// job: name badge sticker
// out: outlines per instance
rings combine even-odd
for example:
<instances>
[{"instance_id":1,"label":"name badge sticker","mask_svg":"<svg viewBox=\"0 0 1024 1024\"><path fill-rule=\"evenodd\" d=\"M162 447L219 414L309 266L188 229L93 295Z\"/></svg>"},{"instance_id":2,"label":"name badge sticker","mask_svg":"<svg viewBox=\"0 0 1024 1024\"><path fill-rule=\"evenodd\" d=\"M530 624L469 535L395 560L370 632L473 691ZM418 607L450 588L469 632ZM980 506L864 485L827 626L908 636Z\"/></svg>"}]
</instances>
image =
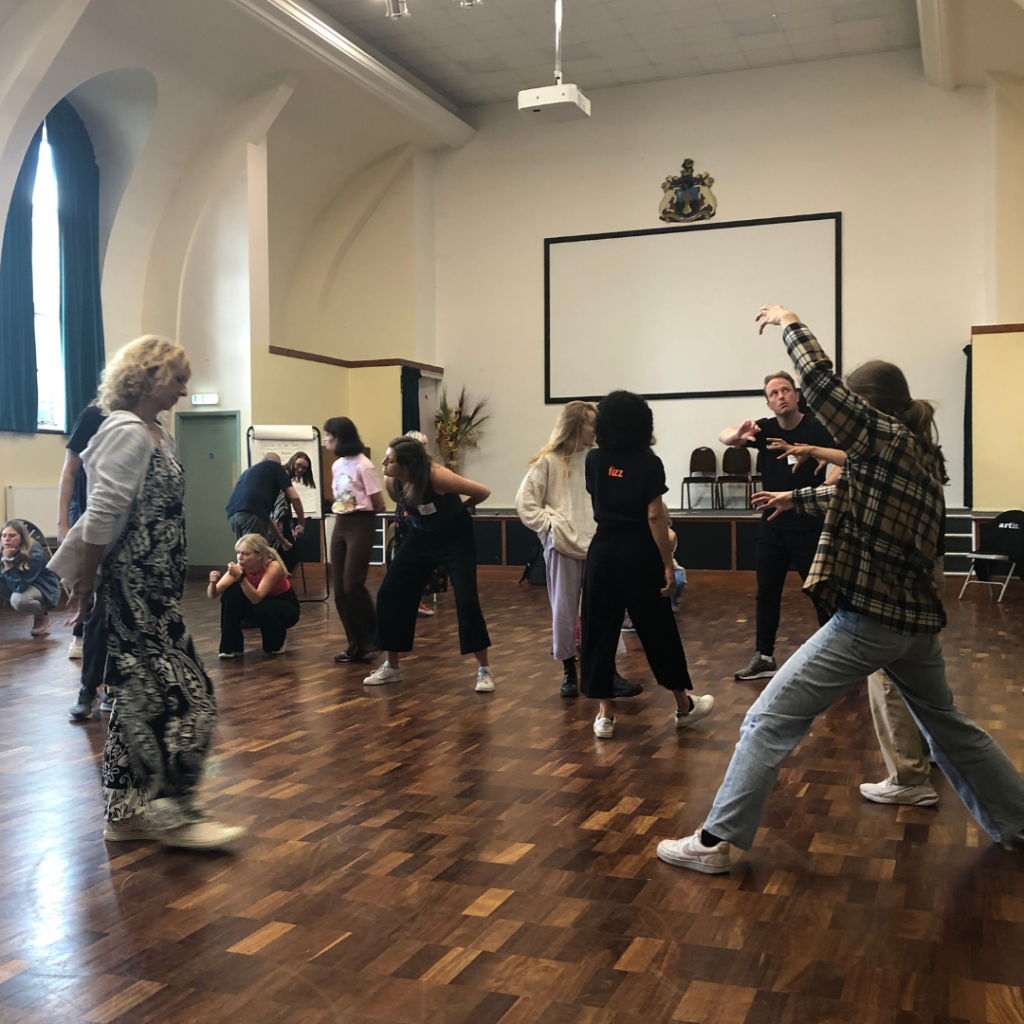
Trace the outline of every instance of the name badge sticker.
<instances>
[{"instance_id":1,"label":"name badge sticker","mask_svg":"<svg viewBox=\"0 0 1024 1024\"><path fill-rule=\"evenodd\" d=\"M434 503L423 504L417 506L420 514L424 516L436 513L436 507Z\"/></svg>"}]
</instances>

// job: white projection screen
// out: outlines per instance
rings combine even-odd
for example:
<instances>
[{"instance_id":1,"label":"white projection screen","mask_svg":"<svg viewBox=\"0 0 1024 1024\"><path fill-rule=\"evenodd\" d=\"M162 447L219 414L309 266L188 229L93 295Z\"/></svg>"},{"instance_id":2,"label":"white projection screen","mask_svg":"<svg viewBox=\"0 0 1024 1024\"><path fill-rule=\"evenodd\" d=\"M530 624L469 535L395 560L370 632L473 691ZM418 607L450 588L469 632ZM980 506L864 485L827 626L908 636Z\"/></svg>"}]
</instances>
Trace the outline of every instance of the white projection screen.
<instances>
[{"instance_id":1,"label":"white projection screen","mask_svg":"<svg viewBox=\"0 0 1024 1024\"><path fill-rule=\"evenodd\" d=\"M653 399L698 398L760 395L767 342L759 336L753 319L761 305L775 301L795 311L810 325L841 373L841 213L707 224L608 234L545 239L546 288L545 401L551 404L577 399L595 400L614 389L627 389Z\"/></svg>"}]
</instances>

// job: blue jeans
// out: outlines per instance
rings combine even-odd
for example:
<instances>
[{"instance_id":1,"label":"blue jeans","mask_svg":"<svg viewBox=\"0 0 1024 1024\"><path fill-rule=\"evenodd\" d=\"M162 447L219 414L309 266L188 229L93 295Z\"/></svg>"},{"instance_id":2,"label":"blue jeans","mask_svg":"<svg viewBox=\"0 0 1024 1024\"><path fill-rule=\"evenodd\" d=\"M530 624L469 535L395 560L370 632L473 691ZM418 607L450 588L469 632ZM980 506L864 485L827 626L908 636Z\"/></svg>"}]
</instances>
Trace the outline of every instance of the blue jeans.
<instances>
[{"instance_id":1,"label":"blue jeans","mask_svg":"<svg viewBox=\"0 0 1024 1024\"><path fill-rule=\"evenodd\" d=\"M809 730L814 718L870 673L884 667L896 685L926 739L935 760L969 810L996 842L1024 831L1024 779L990 736L957 709L947 683L940 642L936 635L902 637L865 616L840 610L785 663L746 714L735 751L703 829L746 850L752 845L781 764Z\"/></svg>"}]
</instances>

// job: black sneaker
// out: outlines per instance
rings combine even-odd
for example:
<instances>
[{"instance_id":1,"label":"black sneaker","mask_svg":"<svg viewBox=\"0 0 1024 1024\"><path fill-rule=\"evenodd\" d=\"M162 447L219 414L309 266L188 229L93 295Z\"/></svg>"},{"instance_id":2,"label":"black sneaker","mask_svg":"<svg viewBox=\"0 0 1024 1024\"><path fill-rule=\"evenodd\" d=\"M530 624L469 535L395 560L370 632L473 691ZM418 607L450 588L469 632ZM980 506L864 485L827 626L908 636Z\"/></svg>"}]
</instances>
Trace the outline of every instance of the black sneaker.
<instances>
[{"instance_id":1,"label":"black sneaker","mask_svg":"<svg viewBox=\"0 0 1024 1024\"><path fill-rule=\"evenodd\" d=\"M87 688L82 687L75 702L69 710L69 720L73 722L84 722L89 720L92 716L96 701L96 696L90 693Z\"/></svg>"},{"instance_id":2,"label":"black sneaker","mask_svg":"<svg viewBox=\"0 0 1024 1024\"><path fill-rule=\"evenodd\" d=\"M577 677L575 673L565 672L560 690L560 696L564 698L576 698L579 694L579 690Z\"/></svg>"},{"instance_id":3,"label":"black sneaker","mask_svg":"<svg viewBox=\"0 0 1024 1024\"><path fill-rule=\"evenodd\" d=\"M613 698L623 698L636 696L643 692L643 688L642 684L630 682L622 677L616 672L613 682Z\"/></svg>"},{"instance_id":4,"label":"black sneaker","mask_svg":"<svg viewBox=\"0 0 1024 1024\"><path fill-rule=\"evenodd\" d=\"M766 657L755 651L751 660L745 668L735 673L734 680L752 680L762 678L769 678L776 674L778 667L774 657Z\"/></svg>"}]
</instances>

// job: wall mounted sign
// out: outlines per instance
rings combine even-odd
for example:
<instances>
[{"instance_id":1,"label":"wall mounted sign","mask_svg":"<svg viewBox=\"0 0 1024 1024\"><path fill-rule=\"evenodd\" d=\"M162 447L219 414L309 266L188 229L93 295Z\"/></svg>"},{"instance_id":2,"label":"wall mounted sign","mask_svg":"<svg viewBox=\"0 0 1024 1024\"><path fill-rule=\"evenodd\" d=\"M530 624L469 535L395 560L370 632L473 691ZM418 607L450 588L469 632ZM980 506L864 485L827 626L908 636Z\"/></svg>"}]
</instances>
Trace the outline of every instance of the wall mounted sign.
<instances>
[{"instance_id":1,"label":"wall mounted sign","mask_svg":"<svg viewBox=\"0 0 1024 1024\"><path fill-rule=\"evenodd\" d=\"M659 214L661 220L670 223L704 221L714 217L717 209L717 201L710 188L714 181L711 175L705 172L694 174L694 161L688 158L683 161L679 174L667 176L661 187L664 194L660 205Z\"/></svg>"}]
</instances>

